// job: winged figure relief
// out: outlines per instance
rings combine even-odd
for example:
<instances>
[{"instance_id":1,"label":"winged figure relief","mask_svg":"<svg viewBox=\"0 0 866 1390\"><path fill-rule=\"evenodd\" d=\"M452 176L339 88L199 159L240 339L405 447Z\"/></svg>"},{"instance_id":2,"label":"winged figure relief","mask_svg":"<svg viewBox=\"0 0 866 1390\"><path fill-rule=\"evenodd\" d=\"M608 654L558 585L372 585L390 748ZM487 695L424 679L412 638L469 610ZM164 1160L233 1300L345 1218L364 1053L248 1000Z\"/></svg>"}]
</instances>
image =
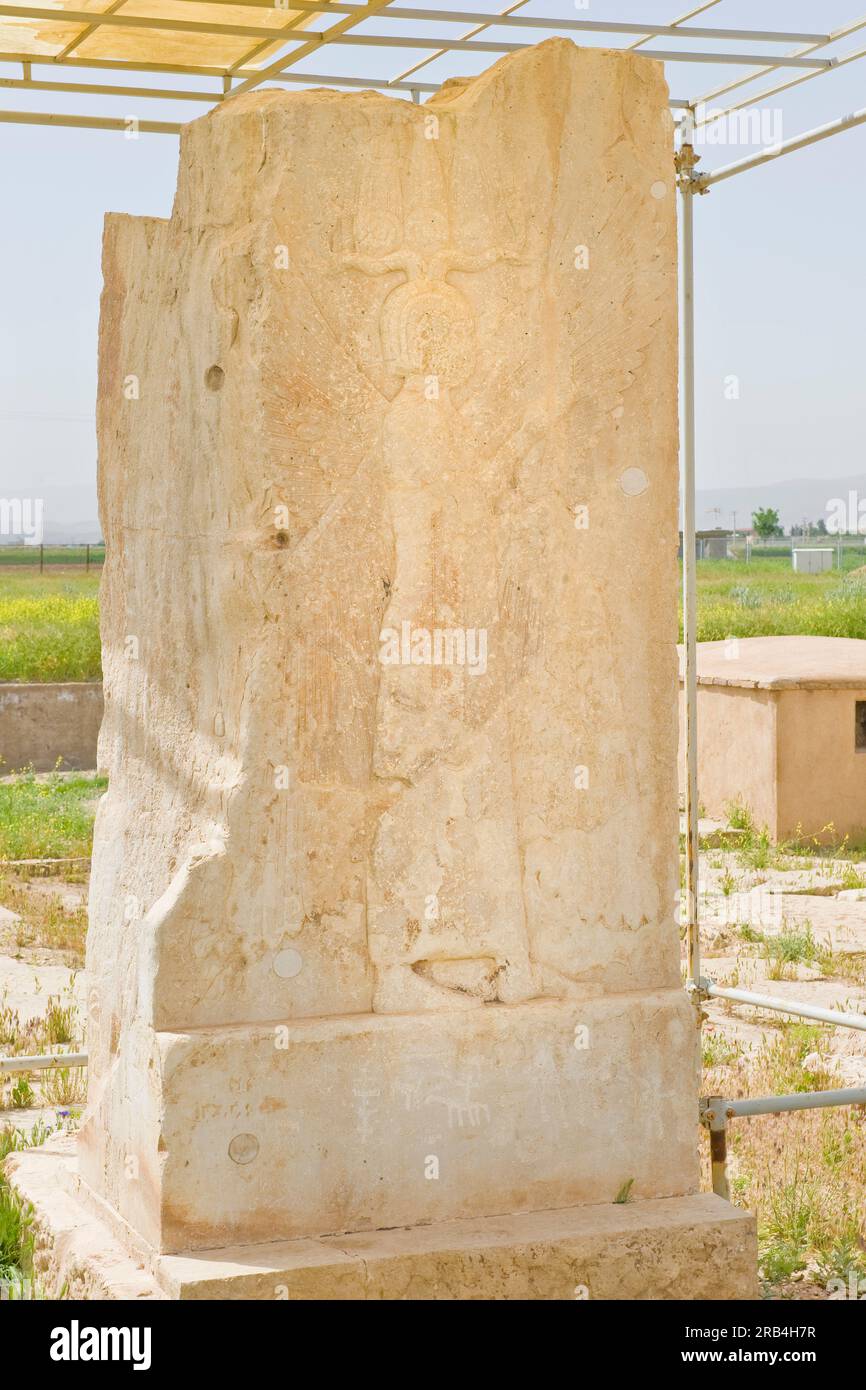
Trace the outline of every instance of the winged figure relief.
<instances>
[{"instance_id":1,"label":"winged figure relief","mask_svg":"<svg viewBox=\"0 0 866 1390\"><path fill-rule=\"evenodd\" d=\"M626 718L615 711L627 674L618 655L616 597L590 584L564 646L559 609L598 557L602 534L574 552L574 509L610 488L618 431L656 326L645 305L670 295L667 258L648 249L646 197L628 141L610 152L604 185L563 193L558 168L493 157L444 119L434 140L409 121L399 134L404 148L360 168L352 214L334 227L321 273L330 277L326 304L314 275L296 280L285 302L285 357L275 344L264 418L280 461L268 499L288 498L287 574L327 565L328 584L306 587L310 602L296 620L285 686L286 738L299 748L299 777L307 788L342 788L356 815L361 794L372 830L362 848L366 934L375 977L373 1008L386 1012L474 1006L565 992L581 982L564 945L547 953L525 846L564 830L556 758L564 782L579 760L610 776L611 793L572 805L568 828L597 829L617 814L622 789L636 776ZM486 635L486 669L435 657L438 636L473 633ZM589 250L589 269L576 268L576 249ZM526 713L533 707L548 710L543 728ZM396 660L382 660L386 642L396 639ZM640 313L630 312L640 276Z\"/></svg>"}]
</instances>

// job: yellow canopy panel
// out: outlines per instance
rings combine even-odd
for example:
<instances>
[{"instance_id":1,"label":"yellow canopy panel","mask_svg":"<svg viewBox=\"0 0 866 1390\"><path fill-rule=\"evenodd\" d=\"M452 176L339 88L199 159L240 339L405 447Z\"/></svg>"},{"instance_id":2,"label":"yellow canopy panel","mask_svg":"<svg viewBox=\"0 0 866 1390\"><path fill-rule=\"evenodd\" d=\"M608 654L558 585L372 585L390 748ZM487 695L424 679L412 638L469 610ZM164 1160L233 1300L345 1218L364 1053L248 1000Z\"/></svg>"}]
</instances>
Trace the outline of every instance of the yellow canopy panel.
<instances>
[{"instance_id":1,"label":"yellow canopy panel","mask_svg":"<svg viewBox=\"0 0 866 1390\"><path fill-rule=\"evenodd\" d=\"M69 58L189 67L230 67L243 61L244 65L258 66L282 47L285 37L270 41L266 37L269 31L290 33L306 27L316 14L283 8L228 4L190 3L186 0L3 0L0 18L0 62L6 57ZM203 27L194 29L157 27L159 20ZM11 8L20 8L25 12L20 19L7 13ZM99 15L111 16L108 23L96 24ZM147 27L135 23L136 19L148 20Z\"/></svg>"}]
</instances>

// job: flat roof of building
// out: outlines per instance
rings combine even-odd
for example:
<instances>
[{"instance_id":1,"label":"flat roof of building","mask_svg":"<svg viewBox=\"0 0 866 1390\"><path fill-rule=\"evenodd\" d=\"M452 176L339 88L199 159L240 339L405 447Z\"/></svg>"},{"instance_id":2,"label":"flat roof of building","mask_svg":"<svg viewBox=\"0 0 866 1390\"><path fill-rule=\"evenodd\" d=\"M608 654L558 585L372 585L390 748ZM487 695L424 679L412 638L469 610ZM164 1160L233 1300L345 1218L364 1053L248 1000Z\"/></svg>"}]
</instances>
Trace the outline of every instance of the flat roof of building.
<instances>
[{"instance_id":1,"label":"flat roof of building","mask_svg":"<svg viewBox=\"0 0 866 1390\"><path fill-rule=\"evenodd\" d=\"M793 688L812 689L833 688L866 689L866 640L798 635L740 638L697 644L698 684L777 690ZM680 672L682 680L683 650L680 646Z\"/></svg>"}]
</instances>

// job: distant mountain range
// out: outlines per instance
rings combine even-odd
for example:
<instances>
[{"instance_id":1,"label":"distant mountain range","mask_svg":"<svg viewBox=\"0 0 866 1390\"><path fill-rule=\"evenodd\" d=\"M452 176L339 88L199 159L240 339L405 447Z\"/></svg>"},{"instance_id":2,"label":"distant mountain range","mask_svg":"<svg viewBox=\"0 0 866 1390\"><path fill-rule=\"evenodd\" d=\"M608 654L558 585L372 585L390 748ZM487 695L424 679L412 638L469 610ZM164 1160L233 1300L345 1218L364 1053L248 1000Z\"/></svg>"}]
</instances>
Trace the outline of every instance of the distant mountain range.
<instances>
[{"instance_id":1,"label":"distant mountain range","mask_svg":"<svg viewBox=\"0 0 866 1390\"><path fill-rule=\"evenodd\" d=\"M844 478L826 479L796 479L783 482L723 488L697 489L696 494L696 525L699 530L717 527L732 530L736 513L736 527L741 530L750 527L752 512L768 506L779 511L781 524L787 529L805 520L814 523L821 519L829 524L834 501L841 499L848 511L850 494L854 493L863 504L862 513L866 517L866 474ZM856 529L856 503L852 530Z\"/></svg>"},{"instance_id":2,"label":"distant mountain range","mask_svg":"<svg viewBox=\"0 0 866 1390\"><path fill-rule=\"evenodd\" d=\"M47 545L77 544L94 543L103 538L98 516L95 485L36 485L31 494L25 494L20 487L4 489L0 478L0 501L26 497L31 503L41 497L43 504L43 542ZM0 534L0 545L12 542L15 538L7 534ZM34 511L28 510L27 515L31 519Z\"/></svg>"}]
</instances>

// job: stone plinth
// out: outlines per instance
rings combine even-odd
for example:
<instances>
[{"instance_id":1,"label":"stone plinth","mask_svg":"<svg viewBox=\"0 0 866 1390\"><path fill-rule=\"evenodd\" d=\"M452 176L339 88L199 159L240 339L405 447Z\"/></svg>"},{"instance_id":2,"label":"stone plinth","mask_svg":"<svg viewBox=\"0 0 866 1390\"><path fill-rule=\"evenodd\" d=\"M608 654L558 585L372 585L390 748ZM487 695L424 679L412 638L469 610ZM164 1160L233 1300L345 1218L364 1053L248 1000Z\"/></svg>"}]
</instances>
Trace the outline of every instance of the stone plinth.
<instances>
[{"instance_id":1,"label":"stone plinth","mask_svg":"<svg viewBox=\"0 0 866 1390\"><path fill-rule=\"evenodd\" d=\"M109 217L105 238L99 412L101 513L107 546L102 595L106 711L101 746L110 784L97 819L88 949L90 1092L80 1145L80 1187L152 1261L199 1251L427 1226L426 1251L451 1222L503 1220L508 1242L535 1241L533 1212L606 1210L626 1190L643 1213L658 1199L691 1199L697 1184L696 1026L680 985L676 900L676 367L675 216L670 116L660 64L556 41L508 57L476 80L451 82L425 107L369 93L248 93L184 128L172 219ZM498 1296L469 1265L465 1297Z\"/></svg>"},{"instance_id":2,"label":"stone plinth","mask_svg":"<svg viewBox=\"0 0 866 1390\"><path fill-rule=\"evenodd\" d=\"M857 842L866 834L866 641L805 635L738 639L698 644L698 768L699 800L709 816L722 818L732 803L744 803L758 827L767 826L773 841L805 839L837 844L846 836Z\"/></svg>"},{"instance_id":3,"label":"stone plinth","mask_svg":"<svg viewBox=\"0 0 866 1390\"><path fill-rule=\"evenodd\" d=\"M77 1299L303 1301L459 1300L579 1301L757 1299L755 1220L713 1194L560 1209L363 1233L225 1247L186 1254L156 1255L81 1183L68 1139L53 1140L41 1149L16 1152L7 1161L7 1171L18 1194L38 1212L36 1274L44 1294Z\"/></svg>"},{"instance_id":4,"label":"stone plinth","mask_svg":"<svg viewBox=\"0 0 866 1390\"><path fill-rule=\"evenodd\" d=\"M641 1194L674 1194L693 1190L696 1145L694 1093L694 1014L683 993L668 991L451 1011L412 1016L358 1015L339 1019L294 1021L286 1026L285 1045L275 1049L274 1027L257 1025L157 1036L163 1114L162 1227L146 1225L146 1210L136 1224L156 1247L173 1251L231 1243L299 1237L611 1200L633 1178ZM585 1028L588 1047L574 1046Z\"/></svg>"}]
</instances>

